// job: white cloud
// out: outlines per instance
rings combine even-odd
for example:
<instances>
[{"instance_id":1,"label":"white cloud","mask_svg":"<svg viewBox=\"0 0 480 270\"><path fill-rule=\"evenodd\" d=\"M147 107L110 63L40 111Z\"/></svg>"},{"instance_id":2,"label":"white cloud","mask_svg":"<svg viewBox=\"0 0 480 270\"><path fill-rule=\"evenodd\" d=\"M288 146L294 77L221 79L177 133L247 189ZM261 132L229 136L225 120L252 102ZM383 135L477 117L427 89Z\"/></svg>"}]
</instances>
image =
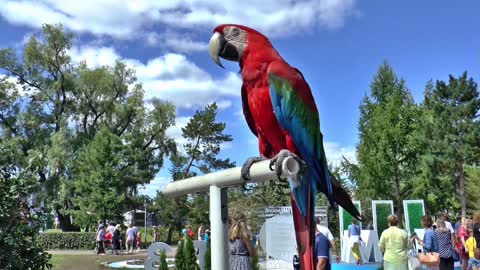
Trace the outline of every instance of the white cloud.
<instances>
[{"instance_id":1,"label":"white cloud","mask_svg":"<svg viewBox=\"0 0 480 270\"><path fill-rule=\"evenodd\" d=\"M174 51L184 53L196 52L201 51L206 51L208 48L208 42L203 42L195 41L190 37L184 35L180 35L173 33L169 33L159 34L155 32L150 32L145 34L145 40L148 45L154 47L162 47Z\"/></svg>"},{"instance_id":2,"label":"white cloud","mask_svg":"<svg viewBox=\"0 0 480 270\"><path fill-rule=\"evenodd\" d=\"M12 91L8 93L11 94L13 94L14 89L20 96L25 96L35 91L36 90L31 87L26 86L28 85L23 85L19 83L18 84L18 79L14 77L5 75L6 74L0 74L0 82L6 82L12 84L13 87L11 88L7 88L7 91Z\"/></svg>"},{"instance_id":3,"label":"white cloud","mask_svg":"<svg viewBox=\"0 0 480 270\"><path fill-rule=\"evenodd\" d=\"M177 146L181 148L180 151L183 151L183 146L187 141L186 139L182 137L182 129L186 126L190 119L190 117L184 116L180 116L182 117L177 117L175 120L175 124L174 126L167 129L167 135L175 140L177 144Z\"/></svg>"},{"instance_id":4,"label":"white cloud","mask_svg":"<svg viewBox=\"0 0 480 270\"><path fill-rule=\"evenodd\" d=\"M354 146L342 146L338 143L334 142L330 142L326 141L328 142L324 142L324 145L325 153L328 163L331 163L335 166L339 166L343 158L343 156L353 163L357 163L356 154L356 150Z\"/></svg>"},{"instance_id":5,"label":"white cloud","mask_svg":"<svg viewBox=\"0 0 480 270\"><path fill-rule=\"evenodd\" d=\"M225 77L218 79L214 78L188 59L185 55L173 53L168 53L159 57L151 59L145 64L135 59L123 59L128 66L135 69L138 79L143 85L147 98L158 97L162 99L171 101L179 108L185 108L202 107L215 101L218 102L219 109L224 109L232 106L232 101L228 98L238 98L240 94L241 84L241 78L235 72L228 72ZM88 66L93 67L98 67L104 65L113 65L116 59L122 58L112 47L98 47L86 46L84 47L75 47L71 49L70 54L74 62L86 61Z\"/></svg>"},{"instance_id":6,"label":"white cloud","mask_svg":"<svg viewBox=\"0 0 480 270\"><path fill-rule=\"evenodd\" d=\"M159 176L158 176L151 180L149 184L144 185L143 187L139 187L139 193L142 195L146 195L151 197L155 197L157 193L157 191L161 191L165 186L171 182L171 179L165 177Z\"/></svg>"},{"instance_id":7,"label":"white cloud","mask_svg":"<svg viewBox=\"0 0 480 270\"><path fill-rule=\"evenodd\" d=\"M114 48L108 47L95 47L86 46L82 47L74 47L70 49L69 54L74 62L80 63L84 59L89 67L98 67L106 65L113 66L116 60L117 59L121 58L116 52Z\"/></svg>"},{"instance_id":8,"label":"white cloud","mask_svg":"<svg viewBox=\"0 0 480 270\"><path fill-rule=\"evenodd\" d=\"M127 39L140 35L142 28L164 26L177 29L183 32L182 28L190 30L206 29L210 30L216 25L226 23L237 23L247 25L270 35L281 36L293 35L299 31L308 31L318 27L330 29L342 26L346 18L355 12L355 0L303 0L299 1L283 0L245 0L241 1L231 0L220 1L212 0L165 0L159 1L137 0L84 0L80 2L73 0L25 0L21 1L7 0L0 0L0 14L10 23L39 28L44 23L62 23L68 28L77 32L87 32L99 35L106 35L123 39ZM193 43L189 45L197 48L197 44Z\"/></svg>"}]
</instances>

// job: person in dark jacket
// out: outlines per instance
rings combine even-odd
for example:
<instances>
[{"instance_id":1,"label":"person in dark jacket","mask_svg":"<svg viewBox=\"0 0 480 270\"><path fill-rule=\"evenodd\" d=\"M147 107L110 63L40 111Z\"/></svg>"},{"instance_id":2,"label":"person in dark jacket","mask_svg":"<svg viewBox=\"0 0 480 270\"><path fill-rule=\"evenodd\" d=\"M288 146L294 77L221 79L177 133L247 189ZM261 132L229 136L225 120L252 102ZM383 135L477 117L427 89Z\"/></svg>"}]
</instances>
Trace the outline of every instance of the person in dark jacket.
<instances>
[{"instance_id":1,"label":"person in dark jacket","mask_svg":"<svg viewBox=\"0 0 480 270\"><path fill-rule=\"evenodd\" d=\"M473 236L476 242L477 246L477 248L480 248L480 211L479 211L475 213L475 214L472 221L473 232Z\"/></svg>"},{"instance_id":2,"label":"person in dark jacket","mask_svg":"<svg viewBox=\"0 0 480 270\"><path fill-rule=\"evenodd\" d=\"M120 248L120 246L121 238L120 240L121 235L121 231L120 233L121 228L120 224L117 224L115 227L114 233L112 239L112 245L113 249L112 250L112 255L113 253L117 255L119 254L118 252Z\"/></svg>"}]
</instances>

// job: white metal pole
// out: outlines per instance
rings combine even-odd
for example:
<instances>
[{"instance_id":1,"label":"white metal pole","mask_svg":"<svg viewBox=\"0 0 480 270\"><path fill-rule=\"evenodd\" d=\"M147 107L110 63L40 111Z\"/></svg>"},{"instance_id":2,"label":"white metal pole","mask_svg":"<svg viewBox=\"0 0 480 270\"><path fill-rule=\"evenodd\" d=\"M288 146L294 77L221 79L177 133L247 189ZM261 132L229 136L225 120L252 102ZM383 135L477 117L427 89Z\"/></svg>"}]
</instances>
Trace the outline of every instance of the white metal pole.
<instances>
[{"instance_id":1,"label":"white metal pole","mask_svg":"<svg viewBox=\"0 0 480 270\"><path fill-rule=\"evenodd\" d=\"M227 205L225 197L226 189L223 189L216 186L210 186L210 212L211 240L211 268L218 270L229 270L229 256L227 240L227 223L225 219L225 213ZM224 198L222 201L222 196Z\"/></svg>"},{"instance_id":2,"label":"white metal pole","mask_svg":"<svg viewBox=\"0 0 480 270\"><path fill-rule=\"evenodd\" d=\"M224 170L217 172L176 181L168 184L162 191L163 195L174 197L193 193L209 191L210 186L216 186L222 188L227 187L240 186L246 183L264 182L273 179L277 179L276 173L269 168L270 160L265 160L252 165L250 169L250 181L245 181L241 176L241 167L238 167ZM293 176L298 173L300 165L293 157L288 157L283 161L281 173L283 177Z\"/></svg>"},{"instance_id":3,"label":"white metal pole","mask_svg":"<svg viewBox=\"0 0 480 270\"><path fill-rule=\"evenodd\" d=\"M145 213L144 212L145 224L145 237L144 240L145 238L144 242L146 246L147 238L147 203L145 199L144 207Z\"/></svg>"}]
</instances>

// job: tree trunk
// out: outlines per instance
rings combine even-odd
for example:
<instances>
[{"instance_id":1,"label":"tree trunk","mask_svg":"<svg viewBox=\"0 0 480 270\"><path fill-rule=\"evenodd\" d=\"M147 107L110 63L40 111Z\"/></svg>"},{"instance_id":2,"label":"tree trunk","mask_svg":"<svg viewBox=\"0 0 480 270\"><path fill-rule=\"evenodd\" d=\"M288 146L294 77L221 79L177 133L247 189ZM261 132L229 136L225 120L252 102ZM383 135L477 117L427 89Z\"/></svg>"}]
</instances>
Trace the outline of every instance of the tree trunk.
<instances>
[{"instance_id":1,"label":"tree trunk","mask_svg":"<svg viewBox=\"0 0 480 270\"><path fill-rule=\"evenodd\" d=\"M403 228L404 227L403 224L403 201L400 183L400 178L399 180L398 174L395 178L395 197L396 197L394 201L394 211L398 218L399 222L398 226L399 228Z\"/></svg>"},{"instance_id":2,"label":"tree trunk","mask_svg":"<svg viewBox=\"0 0 480 270\"><path fill-rule=\"evenodd\" d=\"M458 164L458 169L457 173L459 186L459 192L461 204L462 217L465 217L466 215L466 209L467 207L465 189L465 174L463 168L463 161L459 161Z\"/></svg>"},{"instance_id":3,"label":"tree trunk","mask_svg":"<svg viewBox=\"0 0 480 270\"><path fill-rule=\"evenodd\" d=\"M80 227L76 226L77 225L72 224L71 219L71 215L68 214L64 215L61 213L60 208L56 208L55 210L59 218L60 224L60 228L61 228L63 232L76 232L80 231ZM67 209L69 208L69 202L70 201L66 200L64 202L64 208Z\"/></svg>"},{"instance_id":4,"label":"tree trunk","mask_svg":"<svg viewBox=\"0 0 480 270\"><path fill-rule=\"evenodd\" d=\"M80 229L79 227L72 224L71 221L71 216L69 215L62 215L59 210L58 208L56 211L56 212L59 218L60 224L60 228L61 228L63 232L69 232L80 231Z\"/></svg>"},{"instance_id":5,"label":"tree trunk","mask_svg":"<svg viewBox=\"0 0 480 270\"><path fill-rule=\"evenodd\" d=\"M170 225L169 228L167 238L167 244L171 244L172 240L173 232L173 226Z\"/></svg>"},{"instance_id":6,"label":"tree trunk","mask_svg":"<svg viewBox=\"0 0 480 270\"><path fill-rule=\"evenodd\" d=\"M394 208L395 215L397 215L399 222L398 227L400 228L404 228L404 216L403 201L401 200L396 200L394 207L395 209ZM384 222L389 222L387 221L386 221Z\"/></svg>"}]
</instances>

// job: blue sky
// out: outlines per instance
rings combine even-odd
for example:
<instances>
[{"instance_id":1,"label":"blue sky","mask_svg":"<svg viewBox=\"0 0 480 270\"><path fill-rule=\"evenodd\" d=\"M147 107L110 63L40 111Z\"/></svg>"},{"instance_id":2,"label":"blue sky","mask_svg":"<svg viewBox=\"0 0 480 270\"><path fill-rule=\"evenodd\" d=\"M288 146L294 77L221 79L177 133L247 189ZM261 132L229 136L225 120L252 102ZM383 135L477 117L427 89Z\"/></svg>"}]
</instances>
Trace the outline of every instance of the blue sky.
<instances>
[{"instance_id":1,"label":"blue sky","mask_svg":"<svg viewBox=\"0 0 480 270\"><path fill-rule=\"evenodd\" d=\"M214 27L222 23L239 23L258 29L269 37L284 59L301 70L311 87L320 113L321 128L325 139L327 158L334 163L343 155L353 159L357 135L358 107L362 98L368 91L373 75L384 60L388 61L399 76L405 79L417 102L421 101L425 84L428 80L447 79L449 74L457 75L466 70L478 81L480 73L480 37L478 28L480 24L480 1L367 1L345 0L305 0L301 1L273 0L216 1L206 0L175 1L171 0L154 1L138 0L127 1L91 0L78 1L31 0L15 1L0 0L0 47L20 48L30 34L38 34L42 23L61 23L76 36L71 54L74 61L86 60L91 67L112 63L117 58L123 58L128 65L136 69L139 79L143 83L148 97L156 96L170 100L177 105L177 126L168 132L181 143L180 129L196 109L216 100L220 104L219 120L227 122L227 133L234 135L234 141L224 146L221 156L233 158L239 166L247 157L258 154L256 143L241 115L239 68L237 64L224 62L226 71L215 65L208 56L207 45ZM153 194L169 180L168 170L162 170L147 188L147 194Z\"/></svg>"}]
</instances>

